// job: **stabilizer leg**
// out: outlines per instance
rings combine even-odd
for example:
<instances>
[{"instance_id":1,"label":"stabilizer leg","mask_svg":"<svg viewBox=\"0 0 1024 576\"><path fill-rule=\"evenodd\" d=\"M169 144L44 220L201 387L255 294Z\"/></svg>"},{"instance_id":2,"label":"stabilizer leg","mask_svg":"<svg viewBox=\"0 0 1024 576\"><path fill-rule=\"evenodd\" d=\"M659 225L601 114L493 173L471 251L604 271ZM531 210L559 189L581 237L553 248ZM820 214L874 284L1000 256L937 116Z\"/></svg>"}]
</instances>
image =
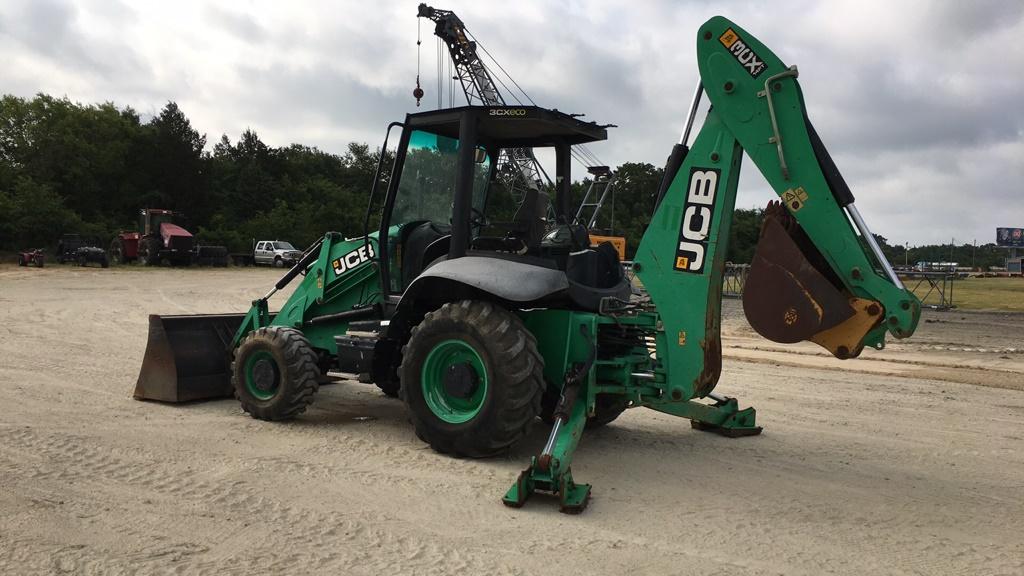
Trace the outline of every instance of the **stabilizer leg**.
<instances>
[{"instance_id":1,"label":"stabilizer leg","mask_svg":"<svg viewBox=\"0 0 1024 576\"><path fill-rule=\"evenodd\" d=\"M587 416L587 404L586 400L576 401L580 388L579 384L567 388L555 414L555 422L548 440L541 454L532 458L530 466L522 472L503 498L503 504L512 507L522 507L530 496L537 491L559 496L560 512L577 515L585 509L589 501L591 490L590 484L576 484L572 477L570 464L585 427Z\"/></svg>"},{"instance_id":2,"label":"stabilizer leg","mask_svg":"<svg viewBox=\"0 0 1024 576\"><path fill-rule=\"evenodd\" d=\"M714 395L715 404L705 404L694 401L658 403L648 406L658 411L690 419L693 429L714 433L731 438L757 435L762 432L762 427L756 425L756 410L751 407L739 410L737 399Z\"/></svg>"}]
</instances>

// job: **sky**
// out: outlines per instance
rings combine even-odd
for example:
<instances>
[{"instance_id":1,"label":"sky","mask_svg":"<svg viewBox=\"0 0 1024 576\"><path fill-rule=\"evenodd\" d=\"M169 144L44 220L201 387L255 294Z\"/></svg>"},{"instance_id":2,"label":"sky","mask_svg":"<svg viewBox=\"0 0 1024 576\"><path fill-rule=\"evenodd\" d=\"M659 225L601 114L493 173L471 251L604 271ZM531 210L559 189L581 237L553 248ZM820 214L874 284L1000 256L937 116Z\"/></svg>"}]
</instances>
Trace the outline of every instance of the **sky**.
<instances>
[{"instance_id":1,"label":"sky","mask_svg":"<svg viewBox=\"0 0 1024 576\"><path fill-rule=\"evenodd\" d=\"M858 0L745 2L741 1L514 1L432 0L434 7L456 11L471 32L537 104L615 124L608 141L594 144L590 150L612 167L628 161L662 165L678 137L697 78L695 54L696 29L711 16L723 14L760 39L787 64L797 64L809 115L857 199L856 204L873 231L898 244L994 242L996 226L1024 227L1024 3L1019 0L926 1ZM379 146L387 123L417 109L412 95L417 69L417 31L423 40L419 63L425 96L421 110L437 107L437 56L432 24L415 18L417 1L235 1L5 0L0 5L0 92L26 97L42 92L84 103L111 101L150 116L175 100L212 145L224 133L234 140L249 127L271 146L302 143L342 154L351 140ZM751 163L745 163L736 206L761 207L775 195Z\"/></svg>"}]
</instances>

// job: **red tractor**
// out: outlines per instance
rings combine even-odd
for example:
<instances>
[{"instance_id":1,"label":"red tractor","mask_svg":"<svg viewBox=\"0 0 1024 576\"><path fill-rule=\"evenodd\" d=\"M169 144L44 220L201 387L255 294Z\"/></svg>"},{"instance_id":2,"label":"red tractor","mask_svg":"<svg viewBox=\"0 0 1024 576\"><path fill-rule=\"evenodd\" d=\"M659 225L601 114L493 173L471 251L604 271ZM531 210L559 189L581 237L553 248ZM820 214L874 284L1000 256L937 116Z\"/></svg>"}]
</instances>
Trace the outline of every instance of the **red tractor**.
<instances>
[{"instance_id":1,"label":"red tractor","mask_svg":"<svg viewBox=\"0 0 1024 576\"><path fill-rule=\"evenodd\" d=\"M166 259L173 265L190 265L198 254L192 233L175 223L174 219L180 219L181 215L170 210L158 209L141 209L138 231L123 231L112 241L110 251L112 259L119 263L128 263L138 260L147 265L158 265ZM215 249L222 251L226 260L227 249L220 247L203 247L204 250Z\"/></svg>"}]
</instances>

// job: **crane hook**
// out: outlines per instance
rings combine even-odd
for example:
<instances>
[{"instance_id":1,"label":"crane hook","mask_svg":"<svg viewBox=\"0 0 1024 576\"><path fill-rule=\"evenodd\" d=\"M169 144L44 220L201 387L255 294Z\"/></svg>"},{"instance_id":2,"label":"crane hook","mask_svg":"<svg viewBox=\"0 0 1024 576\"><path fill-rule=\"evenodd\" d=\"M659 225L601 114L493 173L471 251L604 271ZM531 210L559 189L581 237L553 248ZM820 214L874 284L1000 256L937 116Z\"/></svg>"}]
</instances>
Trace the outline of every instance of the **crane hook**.
<instances>
[{"instance_id":1,"label":"crane hook","mask_svg":"<svg viewBox=\"0 0 1024 576\"><path fill-rule=\"evenodd\" d=\"M421 32L420 25L421 19L417 16L417 67L416 86L413 91L413 95L416 100L416 106L419 107L421 99L424 95L424 92L420 85L420 69L421 39Z\"/></svg>"},{"instance_id":2,"label":"crane hook","mask_svg":"<svg viewBox=\"0 0 1024 576\"><path fill-rule=\"evenodd\" d=\"M417 75L416 83L416 87L413 91L413 95L416 100L416 106L419 107L420 105L420 101L424 95L424 92L420 85L419 75Z\"/></svg>"}]
</instances>

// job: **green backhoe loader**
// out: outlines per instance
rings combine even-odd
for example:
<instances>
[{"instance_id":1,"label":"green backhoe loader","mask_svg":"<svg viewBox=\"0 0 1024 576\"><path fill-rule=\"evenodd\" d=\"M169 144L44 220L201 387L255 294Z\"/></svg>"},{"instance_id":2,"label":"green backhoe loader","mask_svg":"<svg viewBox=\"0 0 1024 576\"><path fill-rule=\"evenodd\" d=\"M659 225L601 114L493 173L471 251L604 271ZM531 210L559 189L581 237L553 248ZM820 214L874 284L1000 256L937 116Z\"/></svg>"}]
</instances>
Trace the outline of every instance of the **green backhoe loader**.
<instances>
[{"instance_id":1,"label":"green backhoe loader","mask_svg":"<svg viewBox=\"0 0 1024 576\"><path fill-rule=\"evenodd\" d=\"M646 292L638 295L623 273L616 251L609 244L590 249L587 229L573 221L569 208L570 146L606 139L606 127L537 106L466 107L411 114L387 128L400 135L390 172L380 163L369 206L381 205L377 229L351 240L328 231L247 314L150 317L150 340L134 396L171 402L234 395L253 418L278 421L300 415L314 400L321 377L330 370L369 375L385 394L402 398L418 436L439 452L477 458L501 453L520 440L539 418L552 425L548 441L503 497L507 505L520 506L537 490L557 495L563 512L580 512L589 501L590 485L574 482L570 466L585 429L610 423L626 409L642 407L690 419L695 428L734 437L760 433L754 410L714 391L721 372L720 305L726 245L744 151L781 198L769 205L745 290L743 306L751 324L761 335L778 342L814 341L839 358L856 358L865 346L882 349L886 332L903 339L914 332L921 308L885 259L854 204L854 198L807 117L795 66L786 66L751 34L718 16L701 25L696 40L700 77L679 143L672 150L651 220L636 252L634 269ZM554 148L557 180L552 194L531 189L514 211L502 209L494 162L503 148ZM300 283L278 313L268 310L268 298L294 280ZM700 98L706 94L712 105L692 145L688 144ZM545 219L553 202L555 222Z\"/></svg>"}]
</instances>

